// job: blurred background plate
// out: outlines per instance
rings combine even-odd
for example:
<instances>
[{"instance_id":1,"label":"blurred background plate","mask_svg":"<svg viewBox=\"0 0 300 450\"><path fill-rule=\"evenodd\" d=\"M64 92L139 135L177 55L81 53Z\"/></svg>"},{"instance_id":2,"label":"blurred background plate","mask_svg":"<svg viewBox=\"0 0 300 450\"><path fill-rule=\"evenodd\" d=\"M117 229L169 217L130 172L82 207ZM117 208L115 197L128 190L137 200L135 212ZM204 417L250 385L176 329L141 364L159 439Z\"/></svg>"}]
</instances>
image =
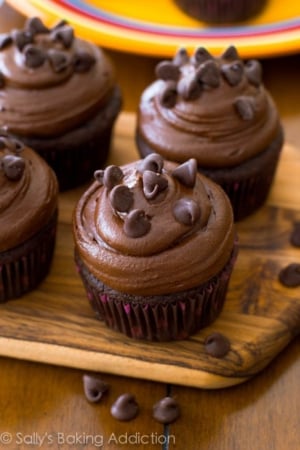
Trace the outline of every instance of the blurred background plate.
<instances>
[{"instance_id":1,"label":"blurred background plate","mask_svg":"<svg viewBox=\"0 0 300 450\"><path fill-rule=\"evenodd\" d=\"M232 44L237 46L242 57L268 57L296 53L300 51L300 0L292 0L284 2L280 0L270 0L264 12L251 21L242 23L235 27L215 26L209 26L201 22L194 20L181 12L172 0L145 0L141 2L132 0L7 0L10 5L26 16L39 15L49 25L58 19L64 18L70 22L76 30L78 36L91 40L100 45L111 49L152 56L172 56L179 46L185 46L189 51L200 45L209 48L212 53L218 54L227 46Z\"/></svg>"}]
</instances>

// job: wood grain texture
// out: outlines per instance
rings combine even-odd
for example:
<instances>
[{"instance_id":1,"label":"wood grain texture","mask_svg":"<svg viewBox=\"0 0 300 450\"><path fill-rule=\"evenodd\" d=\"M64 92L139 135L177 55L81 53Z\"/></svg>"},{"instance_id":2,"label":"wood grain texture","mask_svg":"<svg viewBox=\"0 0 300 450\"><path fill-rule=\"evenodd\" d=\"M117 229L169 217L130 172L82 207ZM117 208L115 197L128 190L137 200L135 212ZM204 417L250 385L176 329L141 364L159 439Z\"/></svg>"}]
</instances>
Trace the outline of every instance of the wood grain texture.
<instances>
[{"instance_id":1,"label":"wood grain texture","mask_svg":"<svg viewBox=\"0 0 300 450\"><path fill-rule=\"evenodd\" d=\"M267 205L254 215L238 225L240 249L223 312L214 324L187 340L169 343L152 343L136 341L110 330L95 318L90 308L80 279L76 273L73 258L73 241L71 223L74 206L86 186L60 195L60 214L56 249L51 273L38 289L21 299L8 302L0 307L0 355L84 369L197 387L218 388L241 383L261 370L284 348L299 331L300 321L300 302L298 289L283 288L277 280L279 270L290 262L295 262L300 254L300 250L289 245L289 238L294 222L300 220L300 214L297 210L300 198L300 182L297 175L300 165L300 152L287 145L284 149L276 181ZM109 163L122 164L137 158L133 137L135 115L123 113L117 123L114 143ZM215 330L224 334L231 340L231 350L224 359L216 359L206 354L204 347L204 338Z\"/></svg>"}]
</instances>

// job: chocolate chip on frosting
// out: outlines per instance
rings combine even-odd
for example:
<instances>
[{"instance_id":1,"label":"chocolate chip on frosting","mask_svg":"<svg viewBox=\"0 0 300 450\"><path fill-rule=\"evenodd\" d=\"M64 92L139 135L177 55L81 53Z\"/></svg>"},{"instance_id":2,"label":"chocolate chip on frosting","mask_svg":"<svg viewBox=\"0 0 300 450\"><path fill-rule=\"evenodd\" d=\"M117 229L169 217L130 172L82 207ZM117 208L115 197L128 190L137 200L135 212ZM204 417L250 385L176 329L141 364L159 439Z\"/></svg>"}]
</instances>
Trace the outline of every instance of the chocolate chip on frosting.
<instances>
[{"instance_id":1,"label":"chocolate chip on frosting","mask_svg":"<svg viewBox=\"0 0 300 450\"><path fill-rule=\"evenodd\" d=\"M150 231L151 225L150 221L145 214L145 212L139 209L135 209L129 212L124 221L124 230L125 234L129 237L134 238L142 237Z\"/></svg>"},{"instance_id":2,"label":"chocolate chip on frosting","mask_svg":"<svg viewBox=\"0 0 300 450\"><path fill-rule=\"evenodd\" d=\"M61 51L54 49L49 49L47 53L48 59L52 68L55 73L58 73L64 70L69 66L70 62L65 53Z\"/></svg>"},{"instance_id":3,"label":"chocolate chip on frosting","mask_svg":"<svg viewBox=\"0 0 300 450\"><path fill-rule=\"evenodd\" d=\"M25 30L27 30L31 32L33 34L37 34L42 33L40 34L49 33L49 28L47 28L39 17L32 17L28 19L25 24Z\"/></svg>"},{"instance_id":4,"label":"chocolate chip on frosting","mask_svg":"<svg viewBox=\"0 0 300 450\"><path fill-rule=\"evenodd\" d=\"M234 101L234 105L239 115L243 120L248 121L252 120L254 117L254 103L252 98L244 96L245 97L239 97Z\"/></svg>"},{"instance_id":5,"label":"chocolate chip on frosting","mask_svg":"<svg viewBox=\"0 0 300 450\"><path fill-rule=\"evenodd\" d=\"M163 398L159 401L153 406L153 418L160 423L165 424L170 424L176 421L180 416L180 410L179 406L177 402L173 397L168 396Z\"/></svg>"},{"instance_id":6,"label":"chocolate chip on frosting","mask_svg":"<svg viewBox=\"0 0 300 450\"><path fill-rule=\"evenodd\" d=\"M62 26L52 29L51 36L53 40L56 40L61 42L66 49L68 49L71 47L74 40L74 32L73 28L68 25L62 25Z\"/></svg>"},{"instance_id":7,"label":"chocolate chip on frosting","mask_svg":"<svg viewBox=\"0 0 300 450\"><path fill-rule=\"evenodd\" d=\"M220 84L220 72L218 67L215 61L211 60L209 60L202 64L201 64L196 73L197 80L198 80L202 83L210 87L217 88Z\"/></svg>"},{"instance_id":8,"label":"chocolate chip on frosting","mask_svg":"<svg viewBox=\"0 0 300 450\"><path fill-rule=\"evenodd\" d=\"M111 204L114 209L119 212L128 212L131 208L133 204L134 199L133 198L133 194L127 186L123 185L116 185L111 191L109 196Z\"/></svg>"},{"instance_id":9,"label":"chocolate chip on frosting","mask_svg":"<svg viewBox=\"0 0 300 450\"><path fill-rule=\"evenodd\" d=\"M251 84L257 87L261 85L262 79L262 68L260 63L256 60L251 60L246 63L245 68L245 73L248 80Z\"/></svg>"},{"instance_id":10,"label":"chocolate chip on frosting","mask_svg":"<svg viewBox=\"0 0 300 450\"><path fill-rule=\"evenodd\" d=\"M155 198L158 194L165 190L168 186L168 180L162 175L158 173L151 171L147 170L143 172L143 191L146 198L146 199L151 200Z\"/></svg>"},{"instance_id":11,"label":"chocolate chip on frosting","mask_svg":"<svg viewBox=\"0 0 300 450\"><path fill-rule=\"evenodd\" d=\"M12 43L12 38L9 34L3 33L4 34L0 34L0 50L4 49L4 48Z\"/></svg>"},{"instance_id":12,"label":"chocolate chip on frosting","mask_svg":"<svg viewBox=\"0 0 300 450\"><path fill-rule=\"evenodd\" d=\"M193 188L195 184L197 172L197 162L195 158L192 158L180 165L173 171L172 175L185 186L189 188Z\"/></svg>"},{"instance_id":13,"label":"chocolate chip on frosting","mask_svg":"<svg viewBox=\"0 0 300 450\"><path fill-rule=\"evenodd\" d=\"M96 61L94 57L88 53L81 51L83 52L78 52L74 55L73 59L73 63L74 71L78 73L84 73L88 71L94 65Z\"/></svg>"},{"instance_id":14,"label":"chocolate chip on frosting","mask_svg":"<svg viewBox=\"0 0 300 450\"><path fill-rule=\"evenodd\" d=\"M172 108L175 106L177 99L177 85L175 81L171 80L170 80L168 81L167 81L163 90L161 91L159 99L161 105L166 108Z\"/></svg>"},{"instance_id":15,"label":"chocolate chip on frosting","mask_svg":"<svg viewBox=\"0 0 300 450\"><path fill-rule=\"evenodd\" d=\"M110 165L104 170L96 170L94 173L94 177L98 183L102 185L104 184L107 189L111 189L115 186L120 183L123 178L124 175L120 167L114 165Z\"/></svg>"},{"instance_id":16,"label":"chocolate chip on frosting","mask_svg":"<svg viewBox=\"0 0 300 450\"><path fill-rule=\"evenodd\" d=\"M183 99L188 101L195 100L199 98L203 90L201 84L198 82L197 77L194 76L190 78L183 78L178 82L177 89L178 93Z\"/></svg>"},{"instance_id":17,"label":"chocolate chip on frosting","mask_svg":"<svg viewBox=\"0 0 300 450\"><path fill-rule=\"evenodd\" d=\"M124 394L120 395L111 407L111 412L112 416L118 420L123 421L128 421L134 419L138 414L139 410L139 406L134 396L128 392Z\"/></svg>"},{"instance_id":18,"label":"chocolate chip on frosting","mask_svg":"<svg viewBox=\"0 0 300 450\"><path fill-rule=\"evenodd\" d=\"M215 332L206 337L204 344L206 352L210 355L217 358L221 358L225 356L229 351L231 346L230 342L227 337L222 334L218 332Z\"/></svg>"},{"instance_id":19,"label":"chocolate chip on frosting","mask_svg":"<svg viewBox=\"0 0 300 450\"><path fill-rule=\"evenodd\" d=\"M228 61L234 61L240 59L238 52L235 46L229 46L223 53L220 57Z\"/></svg>"},{"instance_id":20,"label":"chocolate chip on frosting","mask_svg":"<svg viewBox=\"0 0 300 450\"><path fill-rule=\"evenodd\" d=\"M35 68L39 67L43 65L46 59L46 55L44 51L40 48L34 45L30 44L25 47L23 52L24 54L25 65L30 68Z\"/></svg>"},{"instance_id":21,"label":"chocolate chip on frosting","mask_svg":"<svg viewBox=\"0 0 300 450\"><path fill-rule=\"evenodd\" d=\"M151 153L139 162L138 169L140 173L142 173L146 170L152 171L157 173L161 173L163 168L164 162L162 156L156 153Z\"/></svg>"},{"instance_id":22,"label":"chocolate chip on frosting","mask_svg":"<svg viewBox=\"0 0 300 450\"><path fill-rule=\"evenodd\" d=\"M24 172L25 167L25 163L24 158L14 155L8 154L3 157L1 162L2 168L4 172L8 179L14 181L18 181L22 176Z\"/></svg>"},{"instance_id":23,"label":"chocolate chip on frosting","mask_svg":"<svg viewBox=\"0 0 300 450\"><path fill-rule=\"evenodd\" d=\"M179 48L175 55L173 59L173 64L180 66L184 65L188 63L190 59L187 50L184 48Z\"/></svg>"},{"instance_id":24,"label":"chocolate chip on frosting","mask_svg":"<svg viewBox=\"0 0 300 450\"><path fill-rule=\"evenodd\" d=\"M86 397L88 401L93 403L97 403L102 399L104 394L108 391L109 387L107 383L106 383L98 377L89 375L87 375L87 374L83 376L83 382L84 392Z\"/></svg>"},{"instance_id":25,"label":"chocolate chip on frosting","mask_svg":"<svg viewBox=\"0 0 300 450\"><path fill-rule=\"evenodd\" d=\"M231 86L235 86L239 84L243 78L244 68L242 63L238 61L235 61L235 62L222 65L221 70L223 75L226 80Z\"/></svg>"},{"instance_id":26,"label":"chocolate chip on frosting","mask_svg":"<svg viewBox=\"0 0 300 450\"><path fill-rule=\"evenodd\" d=\"M31 32L29 31L17 30L13 30L11 34L12 38L15 43L15 44L20 51L22 51L25 46L33 43L33 36Z\"/></svg>"},{"instance_id":27,"label":"chocolate chip on frosting","mask_svg":"<svg viewBox=\"0 0 300 450\"><path fill-rule=\"evenodd\" d=\"M298 263L291 263L280 271L278 278L281 283L282 284L287 287L296 287L300 286L300 264Z\"/></svg>"},{"instance_id":28,"label":"chocolate chip on frosting","mask_svg":"<svg viewBox=\"0 0 300 450\"><path fill-rule=\"evenodd\" d=\"M177 65L169 61L162 61L156 66L155 71L157 78L164 80L172 80L177 81L179 78L180 74L180 70Z\"/></svg>"},{"instance_id":29,"label":"chocolate chip on frosting","mask_svg":"<svg viewBox=\"0 0 300 450\"><path fill-rule=\"evenodd\" d=\"M192 57L192 62L195 66L199 66L199 65L204 63L209 60L212 60L213 58L211 54L203 47L198 47L200 48L197 48Z\"/></svg>"},{"instance_id":30,"label":"chocolate chip on frosting","mask_svg":"<svg viewBox=\"0 0 300 450\"><path fill-rule=\"evenodd\" d=\"M183 224L187 226L192 226L197 222L200 217L201 213L200 207L196 201L192 199L188 198L182 198L175 202L173 206L173 214L175 218L178 222Z\"/></svg>"}]
</instances>

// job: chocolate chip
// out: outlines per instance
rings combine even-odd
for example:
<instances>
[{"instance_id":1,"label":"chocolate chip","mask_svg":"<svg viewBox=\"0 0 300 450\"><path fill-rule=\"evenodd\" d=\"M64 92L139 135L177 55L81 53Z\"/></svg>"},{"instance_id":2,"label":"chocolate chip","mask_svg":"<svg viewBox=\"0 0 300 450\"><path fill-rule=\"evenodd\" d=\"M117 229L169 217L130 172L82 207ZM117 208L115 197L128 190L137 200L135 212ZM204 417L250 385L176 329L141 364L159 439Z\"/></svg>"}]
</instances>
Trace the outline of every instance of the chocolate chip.
<instances>
[{"instance_id":1,"label":"chocolate chip","mask_svg":"<svg viewBox=\"0 0 300 450\"><path fill-rule=\"evenodd\" d=\"M105 393L107 392L109 388L108 384L99 378L95 376L88 375L84 375L83 378L83 382L84 392L86 397L89 402L96 403L100 401Z\"/></svg>"},{"instance_id":2,"label":"chocolate chip","mask_svg":"<svg viewBox=\"0 0 300 450\"><path fill-rule=\"evenodd\" d=\"M155 198L159 193L165 190L168 186L168 180L162 175L158 173L152 171L146 170L143 174L143 191L146 198L146 199L151 200Z\"/></svg>"},{"instance_id":3,"label":"chocolate chip","mask_svg":"<svg viewBox=\"0 0 300 450\"><path fill-rule=\"evenodd\" d=\"M111 165L106 168L104 172L103 179L103 183L107 189L111 189L116 185L120 183L123 178L124 175L120 167L113 165Z\"/></svg>"},{"instance_id":4,"label":"chocolate chip","mask_svg":"<svg viewBox=\"0 0 300 450\"><path fill-rule=\"evenodd\" d=\"M94 179L101 185L103 185L104 172L105 171L101 169L94 171Z\"/></svg>"},{"instance_id":5,"label":"chocolate chip","mask_svg":"<svg viewBox=\"0 0 300 450\"><path fill-rule=\"evenodd\" d=\"M54 49L49 49L47 54L48 58L49 61L52 68L55 73L58 73L64 70L68 67L70 62L66 55L66 54L61 51Z\"/></svg>"},{"instance_id":6,"label":"chocolate chip","mask_svg":"<svg viewBox=\"0 0 300 450\"><path fill-rule=\"evenodd\" d=\"M220 84L220 73L219 69L217 65L214 61L209 60L203 64L202 63L196 73L196 76L197 80L210 87L217 88Z\"/></svg>"},{"instance_id":7,"label":"chocolate chip","mask_svg":"<svg viewBox=\"0 0 300 450\"><path fill-rule=\"evenodd\" d=\"M134 396L128 393L125 393L118 397L111 407L111 415L118 420L123 421L128 421L133 419L137 416L139 411L139 407Z\"/></svg>"},{"instance_id":8,"label":"chocolate chip","mask_svg":"<svg viewBox=\"0 0 300 450\"><path fill-rule=\"evenodd\" d=\"M42 34L49 33L50 30L43 24L42 20L38 17L32 17L27 20L25 24L25 29L29 31L33 34L37 34L41 33Z\"/></svg>"},{"instance_id":9,"label":"chocolate chip","mask_svg":"<svg viewBox=\"0 0 300 450\"><path fill-rule=\"evenodd\" d=\"M193 188L195 184L196 180L197 170L197 162L195 158L192 158L180 165L172 172L172 176L185 186L189 188Z\"/></svg>"},{"instance_id":10,"label":"chocolate chip","mask_svg":"<svg viewBox=\"0 0 300 450\"><path fill-rule=\"evenodd\" d=\"M223 75L226 80L231 86L235 86L239 84L243 78L243 74L244 70L243 65L241 62L235 62L231 63L222 65L221 70Z\"/></svg>"},{"instance_id":11,"label":"chocolate chip","mask_svg":"<svg viewBox=\"0 0 300 450\"><path fill-rule=\"evenodd\" d=\"M251 84L257 87L261 84L262 78L262 69L261 65L258 61L254 60L251 60L246 63L245 68L246 77Z\"/></svg>"},{"instance_id":12,"label":"chocolate chip","mask_svg":"<svg viewBox=\"0 0 300 450\"><path fill-rule=\"evenodd\" d=\"M290 237L290 242L293 246L298 247L300 247L300 222L296 222L294 225L294 227Z\"/></svg>"},{"instance_id":13,"label":"chocolate chip","mask_svg":"<svg viewBox=\"0 0 300 450\"><path fill-rule=\"evenodd\" d=\"M78 52L74 55L73 59L73 63L74 71L78 73L83 73L88 71L96 62L95 57L86 52Z\"/></svg>"},{"instance_id":14,"label":"chocolate chip","mask_svg":"<svg viewBox=\"0 0 300 450\"><path fill-rule=\"evenodd\" d=\"M155 71L157 78L167 81L168 80L172 80L176 81L179 79L180 75L180 70L178 66L173 63L169 61L162 61L156 66Z\"/></svg>"},{"instance_id":15,"label":"chocolate chip","mask_svg":"<svg viewBox=\"0 0 300 450\"><path fill-rule=\"evenodd\" d=\"M73 42L74 38L74 32L73 28L68 25L63 25L59 27L52 29L51 36L53 40L56 40L61 42L66 49L70 48Z\"/></svg>"},{"instance_id":16,"label":"chocolate chip","mask_svg":"<svg viewBox=\"0 0 300 450\"><path fill-rule=\"evenodd\" d=\"M5 84L5 80L4 76L0 71L0 88L3 88Z\"/></svg>"},{"instance_id":17,"label":"chocolate chip","mask_svg":"<svg viewBox=\"0 0 300 450\"><path fill-rule=\"evenodd\" d=\"M136 238L141 237L148 233L151 227L151 224L148 218L146 217L145 212L139 209L135 209L130 212L125 219L124 224L124 231L126 235L132 238Z\"/></svg>"},{"instance_id":18,"label":"chocolate chip","mask_svg":"<svg viewBox=\"0 0 300 450\"><path fill-rule=\"evenodd\" d=\"M229 46L221 56L221 58L222 58L229 61L234 61L240 59L238 52L235 46Z\"/></svg>"},{"instance_id":19,"label":"chocolate chip","mask_svg":"<svg viewBox=\"0 0 300 450\"><path fill-rule=\"evenodd\" d=\"M198 81L196 77L191 77L193 78L183 78L178 82L177 89L178 93L184 100L189 101L195 100L199 98L201 96L202 90L203 90L201 85Z\"/></svg>"},{"instance_id":20,"label":"chocolate chip","mask_svg":"<svg viewBox=\"0 0 300 450\"><path fill-rule=\"evenodd\" d=\"M163 168L164 162L162 156L156 153L152 153L139 162L138 166L138 170L141 174L142 173L146 170L152 171L157 173L161 173Z\"/></svg>"},{"instance_id":21,"label":"chocolate chip","mask_svg":"<svg viewBox=\"0 0 300 450\"><path fill-rule=\"evenodd\" d=\"M0 50L4 49L4 48L12 43L12 38L9 34L3 33L4 34L0 34Z\"/></svg>"},{"instance_id":22,"label":"chocolate chip","mask_svg":"<svg viewBox=\"0 0 300 450\"><path fill-rule=\"evenodd\" d=\"M160 423L165 424L170 424L176 421L180 416L180 410L179 406L177 402L173 397L168 396L163 398L159 401L153 406L153 418Z\"/></svg>"},{"instance_id":23,"label":"chocolate chip","mask_svg":"<svg viewBox=\"0 0 300 450\"><path fill-rule=\"evenodd\" d=\"M1 136L0 139L0 148L6 148L11 151L16 153L20 153L24 148L24 143L19 140L10 136L8 134L5 136ZM0 133L3 134L3 132Z\"/></svg>"},{"instance_id":24,"label":"chocolate chip","mask_svg":"<svg viewBox=\"0 0 300 450\"><path fill-rule=\"evenodd\" d=\"M200 208L198 204L195 200L188 198L182 198L174 203L173 208L173 214L176 220L184 225L188 226L192 226L197 222L200 217L201 213Z\"/></svg>"},{"instance_id":25,"label":"chocolate chip","mask_svg":"<svg viewBox=\"0 0 300 450\"><path fill-rule=\"evenodd\" d=\"M62 27L63 27L69 23L64 19L62 19L58 21L51 29L52 30L56 30Z\"/></svg>"},{"instance_id":26,"label":"chocolate chip","mask_svg":"<svg viewBox=\"0 0 300 450\"><path fill-rule=\"evenodd\" d=\"M25 46L29 44L33 43L33 36L31 32L29 31L27 31L13 30L11 34L12 38L15 43L15 44L20 51L22 51Z\"/></svg>"},{"instance_id":27,"label":"chocolate chip","mask_svg":"<svg viewBox=\"0 0 300 450\"><path fill-rule=\"evenodd\" d=\"M22 177L25 167L25 162L23 158L19 156L11 155L5 155L2 159L2 167L4 172L8 179L13 181L17 181Z\"/></svg>"},{"instance_id":28,"label":"chocolate chip","mask_svg":"<svg viewBox=\"0 0 300 450\"><path fill-rule=\"evenodd\" d=\"M198 66L209 60L212 60L213 58L211 54L203 47L198 47L200 48L197 48L193 56L192 61L195 66Z\"/></svg>"},{"instance_id":29,"label":"chocolate chip","mask_svg":"<svg viewBox=\"0 0 300 450\"><path fill-rule=\"evenodd\" d=\"M235 100L234 105L239 115L243 120L248 121L252 120L254 117L254 106L253 99L250 97L243 96L245 97L239 97Z\"/></svg>"},{"instance_id":30,"label":"chocolate chip","mask_svg":"<svg viewBox=\"0 0 300 450\"><path fill-rule=\"evenodd\" d=\"M127 212L131 209L134 200L132 191L126 186L124 185L116 185L111 191L109 196L111 204L114 209L119 212Z\"/></svg>"},{"instance_id":31,"label":"chocolate chip","mask_svg":"<svg viewBox=\"0 0 300 450\"><path fill-rule=\"evenodd\" d=\"M187 50L184 48L180 48L176 53L173 59L173 64L180 66L184 65L188 63L190 58L189 57Z\"/></svg>"},{"instance_id":32,"label":"chocolate chip","mask_svg":"<svg viewBox=\"0 0 300 450\"><path fill-rule=\"evenodd\" d=\"M164 88L160 94L159 99L160 102L163 107L168 108L172 108L175 106L177 99L177 85L175 81L167 81Z\"/></svg>"},{"instance_id":33,"label":"chocolate chip","mask_svg":"<svg viewBox=\"0 0 300 450\"><path fill-rule=\"evenodd\" d=\"M279 274L279 280L284 286L289 287L296 287L300 286L300 264L296 263L291 263L286 267L281 270Z\"/></svg>"},{"instance_id":34,"label":"chocolate chip","mask_svg":"<svg viewBox=\"0 0 300 450\"><path fill-rule=\"evenodd\" d=\"M43 65L46 59L46 55L44 51L38 47L34 45L28 44L24 49L24 55L25 65L30 68L37 68Z\"/></svg>"},{"instance_id":35,"label":"chocolate chip","mask_svg":"<svg viewBox=\"0 0 300 450\"><path fill-rule=\"evenodd\" d=\"M230 347L230 342L227 337L226 338L223 334L216 332L215 332L206 337L204 344L206 352L211 356L218 358L221 358L225 356L229 351L231 346Z\"/></svg>"}]
</instances>

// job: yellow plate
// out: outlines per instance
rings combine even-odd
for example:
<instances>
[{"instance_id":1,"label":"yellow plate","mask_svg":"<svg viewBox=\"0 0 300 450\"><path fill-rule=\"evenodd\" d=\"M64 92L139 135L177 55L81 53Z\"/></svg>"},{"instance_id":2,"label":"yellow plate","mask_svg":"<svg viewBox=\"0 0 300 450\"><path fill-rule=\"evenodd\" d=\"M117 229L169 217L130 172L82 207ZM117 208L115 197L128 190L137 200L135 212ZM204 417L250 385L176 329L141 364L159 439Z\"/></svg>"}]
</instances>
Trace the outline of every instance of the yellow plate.
<instances>
[{"instance_id":1,"label":"yellow plate","mask_svg":"<svg viewBox=\"0 0 300 450\"><path fill-rule=\"evenodd\" d=\"M262 13L253 20L233 26L209 26L201 22L194 20L179 10L173 0L145 0L141 2L134 0L27 0L7 0L12 6L27 16L38 15L49 25L60 18L64 18L72 24L79 36L91 40L100 45L112 49L154 56L172 56L179 46L186 47L189 51L201 45L208 48L212 53L218 54L227 46L236 44L242 57L263 57L281 55L300 51L300 0L292 0L285 2L281 0L269 0L268 4Z\"/></svg>"}]
</instances>

